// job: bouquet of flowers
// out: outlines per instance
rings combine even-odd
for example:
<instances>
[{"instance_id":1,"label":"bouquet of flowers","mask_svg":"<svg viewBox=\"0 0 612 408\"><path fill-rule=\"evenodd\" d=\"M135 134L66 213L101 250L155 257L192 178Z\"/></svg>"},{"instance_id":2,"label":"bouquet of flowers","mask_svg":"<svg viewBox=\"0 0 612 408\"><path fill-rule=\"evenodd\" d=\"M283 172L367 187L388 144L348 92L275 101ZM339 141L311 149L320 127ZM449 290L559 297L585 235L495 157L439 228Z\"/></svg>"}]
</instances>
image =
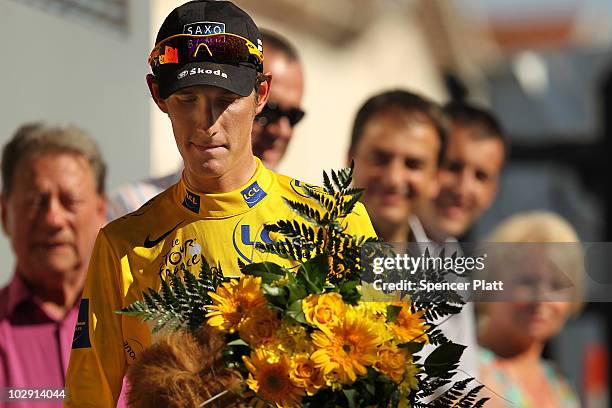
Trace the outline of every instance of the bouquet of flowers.
<instances>
[{"instance_id":1,"label":"bouquet of flowers","mask_svg":"<svg viewBox=\"0 0 612 408\"><path fill-rule=\"evenodd\" d=\"M288 205L305 221L280 221L266 228L277 237L273 243L261 244L257 249L293 260L295 267L289 268L270 262L240 264L241 278L227 280L219 268L204 262L198 277L181 267L163 279L160 292L149 290L143 294L144 300L131 305L120 312L155 321L155 329L173 333L147 351L130 370L129 380L138 395L161 393L166 404L196 404L200 406L215 406L224 398L223 406L330 407L481 407L485 401L477 396L482 386L468 388L469 378L450 385L464 347L450 342L433 323L438 318L461 311L461 298L437 299L435 303L427 303L417 296L400 300L369 302L362 300L362 251L365 244L377 239L347 235L340 221L353 210L363 191L350 188L352 168L324 175L324 189L306 186L305 190L313 205L286 200ZM426 342L438 346L422 363L417 355ZM193 376L178 386L176 373L191 369ZM166 374L166 382L152 383L150 372ZM187 342L177 346L176 338L182 338L189 332ZM209 353L183 352L198 349L197 342ZM164 390L155 390L155 384L166 384ZM184 399L194 394L200 397Z\"/></svg>"}]
</instances>

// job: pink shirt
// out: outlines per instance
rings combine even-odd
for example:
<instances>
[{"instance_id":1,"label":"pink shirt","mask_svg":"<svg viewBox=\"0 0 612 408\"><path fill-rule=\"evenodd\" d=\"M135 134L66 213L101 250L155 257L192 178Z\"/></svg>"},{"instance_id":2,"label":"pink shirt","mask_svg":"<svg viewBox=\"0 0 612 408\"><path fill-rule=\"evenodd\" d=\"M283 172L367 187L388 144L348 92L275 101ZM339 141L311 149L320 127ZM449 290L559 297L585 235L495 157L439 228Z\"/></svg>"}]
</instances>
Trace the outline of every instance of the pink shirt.
<instances>
[{"instance_id":1,"label":"pink shirt","mask_svg":"<svg viewBox=\"0 0 612 408\"><path fill-rule=\"evenodd\" d=\"M18 388L63 389L71 350L74 331L78 315L79 301L74 305L63 319L59 321L50 316L42 309L40 301L25 284L22 278L15 274L8 286L0 289L0 408L62 408L62 400L58 399L46 403L43 399L6 402L5 387ZM124 381L124 386L116 407L127 407L125 395L128 382Z\"/></svg>"},{"instance_id":2,"label":"pink shirt","mask_svg":"<svg viewBox=\"0 0 612 408\"><path fill-rule=\"evenodd\" d=\"M70 354L74 329L78 313L78 305L73 306L63 320L57 320L45 313L38 298L30 290L16 273L9 284L0 291L0 394L5 387L46 388L63 388ZM33 403L38 408L61 407L63 401L57 400L50 402L27 401L6 403L4 395L0 395L0 408L20 408L31 407Z\"/></svg>"}]
</instances>

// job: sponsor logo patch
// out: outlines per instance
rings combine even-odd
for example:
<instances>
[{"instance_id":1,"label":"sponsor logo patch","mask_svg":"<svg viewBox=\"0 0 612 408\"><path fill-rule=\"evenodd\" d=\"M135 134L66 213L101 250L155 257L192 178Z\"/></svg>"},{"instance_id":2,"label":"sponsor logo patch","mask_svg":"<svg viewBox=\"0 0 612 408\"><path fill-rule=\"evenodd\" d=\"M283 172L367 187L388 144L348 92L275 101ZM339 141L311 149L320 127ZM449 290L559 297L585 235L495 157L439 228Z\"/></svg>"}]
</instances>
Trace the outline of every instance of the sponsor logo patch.
<instances>
[{"instance_id":1,"label":"sponsor logo patch","mask_svg":"<svg viewBox=\"0 0 612 408\"><path fill-rule=\"evenodd\" d=\"M187 191L187 193L182 203L184 207L188 209L197 214L199 213L200 207L200 196L189 191Z\"/></svg>"},{"instance_id":2,"label":"sponsor logo patch","mask_svg":"<svg viewBox=\"0 0 612 408\"><path fill-rule=\"evenodd\" d=\"M257 182L254 182L245 189L241 191L243 198L249 207L251 208L264 198L267 194L258 184Z\"/></svg>"},{"instance_id":3,"label":"sponsor logo patch","mask_svg":"<svg viewBox=\"0 0 612 408\"><path fill-rule=\"evenodd\" d=\"M83 297L80 302L79 311L72 344L72 349L86 348L90 348L91 344L89 336L89 299Z\"/></svg>"}]
</instances>

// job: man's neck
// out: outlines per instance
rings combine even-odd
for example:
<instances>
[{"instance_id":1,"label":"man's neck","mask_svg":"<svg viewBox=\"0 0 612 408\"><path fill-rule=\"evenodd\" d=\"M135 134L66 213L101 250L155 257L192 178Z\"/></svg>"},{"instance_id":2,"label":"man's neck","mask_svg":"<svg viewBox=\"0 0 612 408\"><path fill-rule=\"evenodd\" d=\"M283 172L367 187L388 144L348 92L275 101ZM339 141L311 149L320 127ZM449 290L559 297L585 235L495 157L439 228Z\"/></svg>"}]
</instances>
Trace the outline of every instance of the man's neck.
<instances>
[{"instance_id":1,"label":"man's neck","mask_svg":"<svg viewBox=\"0 0 612 408\"><path fill-rule=\"evenodd\" d=\"M410 232L410 227L408 223L402 223L404 224L386 225L375 225L375 229L378 236L387 242L394 243L406 242L408 240L408 236Z\"/></svg>"},{"instance_id":2,"label":"man's neck","mask_svg":"<svg viewBox=\"0 0 612 408\"><path fill-rule=\"evenodd\" d=\"M224 174L217 177L199 177L196 173L195 175L186 168L185 173L187 181L190 187L194 189L199 193L209 194L218 193L225 193L233 191L245 184L254 174L257 168L257 163L253 155L245 161L246 163L239 166L236 166Z\"/></svg>"},{"instance_id":3,"label":"man's neck","mask_svg":"<svg viewBox=\"0 0 612 408\"><path fill-rule=\"evenodd\" d=\"M41 304L41 308L52 318L56 320L62 320L73 306L80 296L84 285L85 271L79 274L79 278L72 280L65 280L61 287L49 287L32 283L23 277L23 274L20 275L25 283L39 300Z\"/></svg>"},{"instance_id":4,"label":"man's neck","mask_svg":"<svg viewBox=\"0 0 612 408\"><path fill-rule=\"evenodd\" d=\"M435 243L442 244L446 242L450 237L451 236L449 236L443 232L434 228L429 228L425 225L423 225L423 227L429 239L435 242Z\"/></svg>"}]
</instances>

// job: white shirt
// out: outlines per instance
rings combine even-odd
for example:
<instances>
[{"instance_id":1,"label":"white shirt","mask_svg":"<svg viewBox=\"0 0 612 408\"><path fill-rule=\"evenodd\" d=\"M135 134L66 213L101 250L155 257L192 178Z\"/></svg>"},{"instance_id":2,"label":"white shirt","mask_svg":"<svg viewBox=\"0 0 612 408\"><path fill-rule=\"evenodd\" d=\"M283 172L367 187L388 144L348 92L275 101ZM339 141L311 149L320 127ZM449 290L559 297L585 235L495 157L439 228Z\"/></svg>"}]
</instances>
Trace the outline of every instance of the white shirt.
<instances>
[{"instance_id":1,"label":"white shirt","mask_svg":"<svg viewBox=\"0 0 612 408\"><path fill-rule=\"evenodd\" d=\"M459 371L453 379L455 381L464 379L469 377L478 378L477 347L475 314L474 305L471 301L463 306L462 311L458 314L443 318L435 322L447 338L455 343L467 346L462 355L459 366ZM419 219L412 214L409 219L409 223L413 237L419 245L420 250L424 252L427 247L432 254L438 254L442 248L463 254L458 240L452 237L448 238L444 244L437 243L428 238L424 229ZM437 347L432 345L426 345L422 352L423 359Z\"/></svg>"}]
</instances>

